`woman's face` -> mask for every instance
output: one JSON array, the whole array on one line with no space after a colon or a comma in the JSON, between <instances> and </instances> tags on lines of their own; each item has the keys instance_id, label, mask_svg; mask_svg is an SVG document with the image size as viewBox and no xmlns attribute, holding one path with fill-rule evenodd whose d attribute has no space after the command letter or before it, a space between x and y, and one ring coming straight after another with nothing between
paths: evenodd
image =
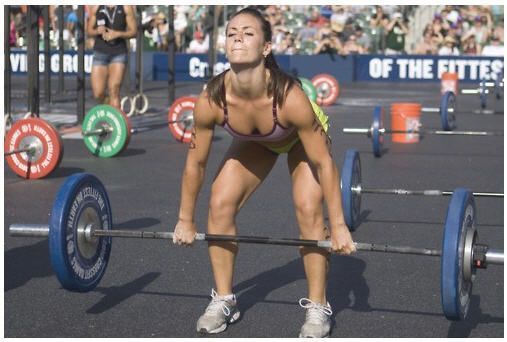
<instances>
[{"instance_id":1,"label":"woman's face","mask_svg":"<svg viewBox=\"0 0 507 342\"><path fill-rule=\"evenodd\" d=\"M226 52L228 60L231 64L254 63L264 59L271 51L271 42L265 42L260 22L253 16L246 14L240 14L232 19L228 25L226 33Z\"/></svg>"}]
</instances>

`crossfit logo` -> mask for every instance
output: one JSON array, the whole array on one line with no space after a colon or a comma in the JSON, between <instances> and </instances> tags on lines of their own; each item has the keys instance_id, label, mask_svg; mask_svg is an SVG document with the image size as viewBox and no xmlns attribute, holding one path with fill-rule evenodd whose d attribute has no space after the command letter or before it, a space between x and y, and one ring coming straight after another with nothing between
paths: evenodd
<instances>
[{"instance_id":1,"label":"crossfit logo","mask_svg":"<svg viewBox=\"0 0 507 342\"><path fill-rule=\"evenodd\" d=\"M197 57L193 57L189 59L189 75L193 78L205 78L208 72L209 66L208 62L203 62ZM228 62L224 63L220 62L217 62L214 67L214 75L217 75L230 68L230 64Z\"/></svg>"}]
</instances>

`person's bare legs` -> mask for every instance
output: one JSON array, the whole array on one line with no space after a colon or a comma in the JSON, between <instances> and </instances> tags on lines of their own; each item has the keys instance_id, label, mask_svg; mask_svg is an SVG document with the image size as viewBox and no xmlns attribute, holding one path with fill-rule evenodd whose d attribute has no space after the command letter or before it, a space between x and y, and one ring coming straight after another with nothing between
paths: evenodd
<instances>
[{"instance_id":1,"label":"person's bare legs","mask_svg":"<svg viewBox=\"0 0 507 342\"><path fill-rule=\"evenodd\" d=\"M93 95L96 101L100 104L104 103L106 86L107 86L108 74L108 67L105 65L93 65L91 75L91 83Z\"/></svg>"},{"instance_id":2,"label":"person's bare legs","mask_svg":"<svg viewBox=\"0 0 507 342\"><path fill-rule=\"evenodd\" d=\"M328 233L324 226L323 205L323 193L315 172L311 167L303 147L300 142L293 147L288 156L288 164L292 182L293 199L296 213L296 217L300 228L300 238L304 239L319 240L326 240ZM302 257L308 285L308 299L317 303L326 304L326 288L328 265L328 252L318 247L300 247L300 253Z\"/></svg>"},{"instance_id":3,"label":"person's bare legs","mask_svg":"<svg viewBox=\"0 0 507 342\"><path fill-rule=\"evenodd\" d=\"M277 155L257 144L252 142L242 142L234 140L226 154L219 172L212 185L208 220L208 233L213 234L236 235L235 217L248 198L266 177L276 161ZM235 256L238 250L237 244L232 242L209 242L208 247L213 274L218 295L227 295L232 293L232 286Z\"/></svg>"},{"instance_id":4,"label":"person's bare legs","mask_svg":"<svg viewBox=\"0 0 507 342\"><path fill-rule=\"evenodd\" d=\"M127 66L123 63L111 63L108 67L109 76L108 83L109 104L114 107L120 109L120 90L124 76L124 73Z\"/></svg>"}]
</instances>

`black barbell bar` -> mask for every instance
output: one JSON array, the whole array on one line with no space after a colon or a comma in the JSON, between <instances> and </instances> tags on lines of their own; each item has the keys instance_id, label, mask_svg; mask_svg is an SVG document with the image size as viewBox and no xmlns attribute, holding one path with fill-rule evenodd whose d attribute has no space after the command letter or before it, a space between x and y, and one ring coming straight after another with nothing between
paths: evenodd
<instances>
[{"instance_id":1,"label":"black barbell bar","mask_svg":"<svg viewBox=\"0 0 507 342\"><path fill-rule=\"evenodd\" d=\"M198 241L221 242L234 242L254 244L263 244L289 246L299 246L325 248L331 248L331 241L327 240L314 240L262 237L258 236L239 236L200 233L196 233L195 240ZM94 229L91 224L82 230L81 234L89 241L97 237L133 238L142 239L153 239L172 240L174 233L170 232L142 231L116 230L115 229L107 230ZM442 251L438 249L420 248L416 248L408 246L396 246L392 245L362 242L353 242L358 251L387 253L406 254L426 256L442 256ZM36 224L13 224L9 226L9 235L15 237L47 237L49 234L49 226ZM502 250L491 249L487 248L486 257L487 264L504 265L504 255Z\"/></svg>"}]
</instances>

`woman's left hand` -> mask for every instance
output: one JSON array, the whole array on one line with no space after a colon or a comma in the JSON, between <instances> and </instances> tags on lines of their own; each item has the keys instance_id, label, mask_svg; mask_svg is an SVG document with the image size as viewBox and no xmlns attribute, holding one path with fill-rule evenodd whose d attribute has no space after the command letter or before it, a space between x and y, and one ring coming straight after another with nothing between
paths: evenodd
<instances>
[{"instance_id":1,"label":"woman's left hand","mask_svg":"<svg viewBox=\"0 0 507 342\"><path fill-rule=\"evenodd\" d=\"M356 252L356 248L351 236L350 232L348 228L344 223L331 230L331 252L346 255Z\"/></svg>"},{"instance_id":2,"label":"woman's left hand","mask_svg":"<svg viewBox=\"0 0 507 342\"><path fill-rule=\"evenodd\" d=\"M118 38L118 32L113 30L108 29L107 28L103 34L103 39L106 41L110 41L115 39Z\"/></svg>"}]
</instances>

